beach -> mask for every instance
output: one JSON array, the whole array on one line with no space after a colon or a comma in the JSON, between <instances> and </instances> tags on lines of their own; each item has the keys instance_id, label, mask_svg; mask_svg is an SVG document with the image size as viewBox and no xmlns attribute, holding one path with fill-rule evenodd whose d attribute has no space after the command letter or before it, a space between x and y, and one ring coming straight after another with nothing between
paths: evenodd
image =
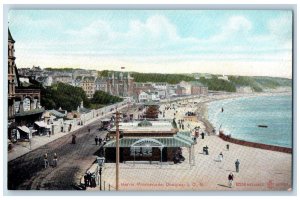
<instances>
[{"instance_id":1,"label":"beach","mask_svg":"<svg viewBox=\"0 0 300 200\"><path fill-rule=\"evenodd\" d=\"M204 139L198 138L197 143L194 147L194 162L191 166L188 162L188 149L183 148L183 155L186 159L183 163L177 164L164 163L163 165L140 163L133 165L133 163L120 163L120 190L156 190L162 191L183 190L198 191L221 190L260 191L278 190L287 191L292 187L292 154L255 148L227 142L220 138L217 134L213 134L212 129L214 128L207 119L207 103L218 100L232 98L245 97L259 95L275 95L270 93L262 93L260 94L224 94L209 96L205 96L201 98L179 101L176 104L176 109L165 110L165 118L171 119L175 116L176 120L184 118L186 112L193 112L197 113L198 120L192 122L184 121L184 131L189 130L193 131L196 126L200 127L200 131L205 131L208 133ZM105 182L112 186L112 191L115 184L115 163L105 163L103 178ZM233 187L228 187L228 176L231 171L234 175ZM239 172L235 172L235 161L238 159L240 163ZM209 155L204 155L202 150L204 146L208 146ZM218 155L222 152L224 157L220 163L218 160ZM160 109L164 111L164 106L169 106L166 104L162 104ZM229 144L229 151L225 146Z\"/></svg>"}]
</instances>

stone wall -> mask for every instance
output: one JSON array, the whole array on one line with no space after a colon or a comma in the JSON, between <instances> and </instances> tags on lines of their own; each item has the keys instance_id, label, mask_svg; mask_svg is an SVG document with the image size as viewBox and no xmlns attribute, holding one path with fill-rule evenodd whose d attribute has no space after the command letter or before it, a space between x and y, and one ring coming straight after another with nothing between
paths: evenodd
<instances>
[{"instance_id":1,"label":"stone wall","mask_svg":"<svg viewBox=\"0 0 300 200\"><path fill-rule=\"evenodd\" d=\"M263 149L268 150L281 152L286 153L292 153L292 148L284 147L282 147L270 145L258 143L245 141L233 138L229 137L231 136L226 135L222 132L220 132L219 135L219 137L225 141L232 143L241 145L251 147Z\"/></svg>"}]
</instances>

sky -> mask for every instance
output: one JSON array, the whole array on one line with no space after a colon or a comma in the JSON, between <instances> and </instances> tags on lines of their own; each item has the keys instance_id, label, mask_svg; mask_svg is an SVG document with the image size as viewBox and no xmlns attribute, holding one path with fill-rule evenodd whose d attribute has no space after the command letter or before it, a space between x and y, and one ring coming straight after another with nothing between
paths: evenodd
<instances>
[{"instance_id":1,"label":"sky","mask_svg":"<svg viewBox=\"0 0 300 200\"><path fill-rule=\"evenodd\" d=\"M17 67L30 67L34 66L49 67L69 67L102 70L120 70L122 66L128 71L164 73L208 73L230 75L292 77L292 12L287 10L141 10L10 10L8 18L10 31L15 41L15 51Z\"/></svg>"}]
</instances>

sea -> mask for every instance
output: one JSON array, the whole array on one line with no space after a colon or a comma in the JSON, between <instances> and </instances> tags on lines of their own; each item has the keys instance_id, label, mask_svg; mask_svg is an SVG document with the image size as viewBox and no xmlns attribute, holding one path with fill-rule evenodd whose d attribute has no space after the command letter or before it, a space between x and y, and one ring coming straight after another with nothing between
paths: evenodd
<instances>
[{"instance_id":1,"label":"sea","mask_svg":"<svg viewBox=\"0 0 300 200\"><path fill-rule=\"evenodd\" d=\"M230 135L234 138L252 142L267 144L284 147L292 147L292 95L287 94L283 95L245 97L214 101L208 104L208 118L217 131L222 130L226 135ZM264 125L268 128L261 128L257 125Z\"/></svg>"}]
</instances>

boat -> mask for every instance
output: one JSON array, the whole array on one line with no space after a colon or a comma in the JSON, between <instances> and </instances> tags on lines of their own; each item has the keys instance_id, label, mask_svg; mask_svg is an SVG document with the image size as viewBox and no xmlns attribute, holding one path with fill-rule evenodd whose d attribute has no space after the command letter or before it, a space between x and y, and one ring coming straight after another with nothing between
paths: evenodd
<instances>
[{"instance_id":1,"label":"boat","mask_svg":"<svg viewBox=\"0 0 300 200\"><path fill-rule=\"evenodd\" d=\"M258 125L258 127L263 128L267 128L269 126L265 125Z\"/></svg>"}]
</instances>

